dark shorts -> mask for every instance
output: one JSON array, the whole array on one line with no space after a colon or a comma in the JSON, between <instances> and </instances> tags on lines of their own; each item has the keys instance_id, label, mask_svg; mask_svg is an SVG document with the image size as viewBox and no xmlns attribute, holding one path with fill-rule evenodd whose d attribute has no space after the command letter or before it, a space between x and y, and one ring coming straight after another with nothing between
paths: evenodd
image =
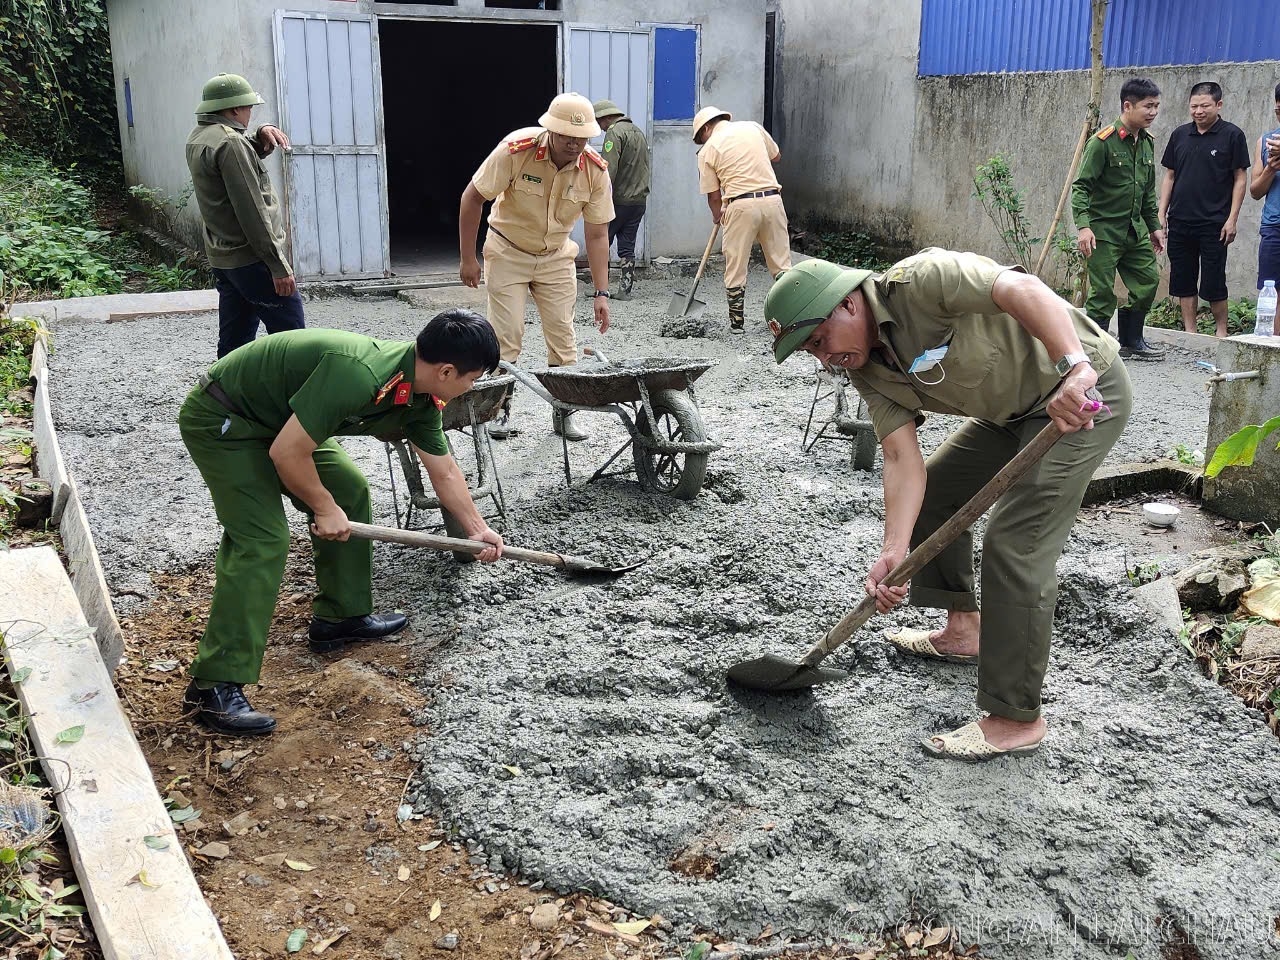
<instances>
[{"instance_id":1,"label":"dark shorts","mask_svg":"<svg viewBox=\"0 0 1280 960\"><path fill-rule=\"evenodd\" d=\"M1226 277L1227 246L1220 239L1222 224L1195 224L1183 223L1170 219L1167 242L1170 265L1169 296L1174 297L1193 297L1197 295L1211 303L1226 300L1228 296Z\"/></svg>"},{"instance_id":2,"label":"dark shorts","mask_svg":"<svg viewBox=\"0 0 1280 960\"><path fill-rule=\"evenodd\" d=\"M1258 257L1258 272L1257 289L1261 289L1265 280L1275 280L1280 287L1280 225L1265 226L1261 227Z\"/></svg>"}]
</instances>

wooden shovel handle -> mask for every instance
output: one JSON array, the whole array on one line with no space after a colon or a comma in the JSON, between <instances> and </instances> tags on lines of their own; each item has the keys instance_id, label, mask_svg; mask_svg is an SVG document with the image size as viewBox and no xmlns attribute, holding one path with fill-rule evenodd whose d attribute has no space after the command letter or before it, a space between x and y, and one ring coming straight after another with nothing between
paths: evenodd
<instances>
[{"instance_id":1,"label":"wooden shovel handle","mask_svg":"<svg viewBox=\"0 0 1280 960\"><path fill-rule=\"evenodd\" d=\"M908 554L883 580L885 585L898 586L906 583L994 504L1001 496L1024 476L1063 435L1057 425L1051 422L963 506L928 538ZM859 605L847 614L819 641L812 646L801 663L807 666L815 666L839 647L875 613L875 596L867 596Z\"/></svg>"},{"instance_id":2,"label":"wooden shovel handle","mask_svg":"<svg viewBox=\"0 0 1280 960\"><path fill-rule=\"evenodd\" d=\"M463 552L476 555L492 545L485 542L451 537L356 522L351 522L351 535L361 539L374 540L443 551ZM554 567L564 570L574 569L574 557L505 545L503 551L504 558Z\"/></svg>"},{"instance_id":3,"label":"wooden shovel handle","mask_svg":"<svg viewBox=\"0 0 1280 960\"><path fill-rule=\"evenodd\" d=\"M697 288L705 270L711 251L718 236L721 227L720 223L715 223L701 260L683 309L681 314L687 314L695 296Z\"/></svg>"}]
</instances>

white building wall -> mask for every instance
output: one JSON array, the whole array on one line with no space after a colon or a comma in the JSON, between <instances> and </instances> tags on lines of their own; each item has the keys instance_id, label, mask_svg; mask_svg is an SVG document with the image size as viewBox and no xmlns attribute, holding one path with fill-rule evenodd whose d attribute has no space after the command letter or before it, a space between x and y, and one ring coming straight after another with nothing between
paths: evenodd
<instances>
[{"instance_id":1,"label":"white building wall","mask_svg":"<svg viewBox=\"0 0 1280 960\"><path fill-rule=\"evenodd\" d=\"M277 119L275 59L272 37L273 12L278 8L346 15L388 10L370 0L310 0L281 4L279 0L238 0L214 3L197 0L109 0L108 4L126 180L177 195L189 181L182 147L194 124L194 112L204 80L221 71L245 75L268 103L255 109L254 122ZM640 9L625 0L565 0L562 21L621 27L660 23L701 25L698 106L715 103L742 118L760 119L763 108L764 0L739 0L703 5L694 12L685 0L651 0ZM700 255L711 226L705 203L697 190L696 160L688 122L656 125L652 139L654 183L646 219L651 255ZM483 8L481 0L461 0L457 8L413 7L414 14L516 20L521 12ZM199 247L199 216L192 203L180 222L185 240ZM135 127L126 128L122 82L127 75L132 83ZM279 158L267 161L280 194L284 195ZM512 117L512 128L536 122L536 118ZM537 19L544 23L556 15L540 14Z\"/></svg>"}]
</instances>

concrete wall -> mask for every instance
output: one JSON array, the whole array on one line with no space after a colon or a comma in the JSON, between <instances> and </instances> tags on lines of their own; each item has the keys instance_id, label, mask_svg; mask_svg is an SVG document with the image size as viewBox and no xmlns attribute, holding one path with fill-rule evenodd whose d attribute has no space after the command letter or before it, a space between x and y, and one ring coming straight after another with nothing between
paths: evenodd
<instances>
[{"instance_id":1,"label":"concrete wall","mask_svg":"<svg viewBox=\"0 0 1280 960\"><path fill-rule=\"evenodd\" d=\"M204 80L220 71L244 74L268 102L254 111L254 123L277 118L273 16L279 0L238 0L234 3L205 3L198 0L109 0L108 4L126 183L140 183L177 195L189 181L182 146L194 124L194 112ZM562 16L535 13L538 19L597 26L635 27L638 23L701 24L699 103L720 105L741 117L759 119L763 108L764 0L735 0L693 13L685 0L651 0L641 10L624 0L565 0ZM651 255L700 255L712 224L697 188L696 164L689 123L657 124L652 137L654 184L646 220ZM341 13L388 13L393 8L366 0L304 0L286 5L289 10ZM462 0L458 8L394 7L400 13L519 19L522 12L484 8L480 0ZM193 202L180 222L184 240L198 247L200 223ZM131 78L135 127L126 127L122 79ZM280 194L284 194L278 155L267 161ZM512 117L511 127L536 122L536 118Z\"/></svg>"},{"instance_id":2,"label":"concrete wall","mask_svg":"<svg viewBox=\"0 0 1280 960\"><path fill-rule=\"evenodd\" d=\"M1038 234L1048 227L1079 133L1088 92L1088 71L916 78L920 17L919 0L889 5L860 0L779 0L784 24L780 41L784 151L783 174L789 212L794 220L823 219L850 222L914 246L936 245L964 247L1008 260L994 228L973 196L972 178L975 166L1000 151L1009 156ZM1275 126L1273 89L1280 76L1280 61L1107 70L1103 95L1104 123L1118 115L1120 86L1128 76L1147 75L1164 90L1161 116L1153 127L1159 158L1173 128L1189 119L1185 106L1192 83L1212 79L1224 86L1224 117L1244 128L1252 147L1260 133ZM1233 297L1255 290L1258 223L1261 203L1245 196L1238 239L1228 258L1228 278ZM856 31L831 28L840 23L856 23Z\"/></svg>"},{"instance_id":3,"label":"concrete wall","mask_svg":"<svg viewBox=\"0 0 1280 960\"><path fill-rule=\"evenodd\" d=\"M779 0L778 30L777 138L784 155L779 169L788 211L793 220L810 218L868 224L881 234L909 244L912 231L912 161L917 92L915 75L921 10L918 2L874 3L855 0Z\"/></svg>"},{"instance_id":4,"label":"concrete wall","mask_svg":"<svg viewBox=\"0 0 1280 960\"><path fill-rule=\"evenodd\" d=\"M1224 372L1260 371L1257 379L1215 383L1211 402L1207 435L1206 458L1210 460L1221 443L1247 423L1259 425L1280 414L1280 337L1254 337L1249 335L1219 341L1215 363ZM1273 433L1259 444L1253 466L1225 468L1215 479L1204 478L1204 505L1218 514L1248 522L1264 521L1274 529L1280 528L1280 452L1276 452L1280 435Z\"/></svg>"}]
</instances>

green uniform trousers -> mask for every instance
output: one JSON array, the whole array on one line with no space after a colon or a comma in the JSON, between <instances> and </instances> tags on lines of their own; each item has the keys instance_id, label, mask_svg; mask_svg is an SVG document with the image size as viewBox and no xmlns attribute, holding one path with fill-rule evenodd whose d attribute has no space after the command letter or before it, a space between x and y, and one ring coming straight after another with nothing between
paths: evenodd
<instances>
[{"instance_id":1,"label":"green uniform trousers","mask_svg":"<svg viewBox=\"0 0 1280 960\"><path fill-rule=\"evenodd\" d=\"M981 630L977 705L990 713L1018 721L1033 721L1040 713L1042 687L1048 661L1057 590L1056 563L1074 523L1089 480L1123 430L1131 409L1131 385L1123 363L1117 359L1100 377L1097 388L1113 413L1095 420L1095 428L1065 435L999 500L989 514L981 554ZM913 549L945 522L1049 423L1046 413L1009 423L969 419L928 458L926 494L912 537ZM975 595L972 535L968 530L911 579L912 605L970 612L980 609Z\"/></svg>"},{"instance_id":2,"label":"green uniform trousers","mask_svg":"<svg viewBox=\"0 0 1280 960\"><path fill-rule=\"evenodd\" d=\"M198 680L255 684L258 680L270 625L290 546L290 535L281 497L285 490L268 452L273 440L263 428L226 411L198 387L187 396L179 415L181 437L210 491L223 532L216 560L216 579L207 625L189 673ZM333 621L368 614L372 611L372 543L365 541L338 542L312 537L317 594L313 603L313 615ZM370 492L363 474L332 438L315 449L313 457L320 479L352 521L370 522L372 514ZM311 516L308 505L290 495L295 507Z\"/></svg>"},{"instance_id":3,"label":"green uniform trousers","mask_svg":"<svg viewBox=\"0 0 1280 960\"><path fill-rule=\"evenodd\" d=\"M1145 317L1154 301L1159 281L1159 270L1149 236L1139 237L1131 225L1126 239L1119 241L1098 239L1096 248L1086 262L1090 287L1085 309L1090 318L1106 331L1117 304L1114 285L1117 272L1128 291L1128 307Z\"/></svg>"}]
</instances>

